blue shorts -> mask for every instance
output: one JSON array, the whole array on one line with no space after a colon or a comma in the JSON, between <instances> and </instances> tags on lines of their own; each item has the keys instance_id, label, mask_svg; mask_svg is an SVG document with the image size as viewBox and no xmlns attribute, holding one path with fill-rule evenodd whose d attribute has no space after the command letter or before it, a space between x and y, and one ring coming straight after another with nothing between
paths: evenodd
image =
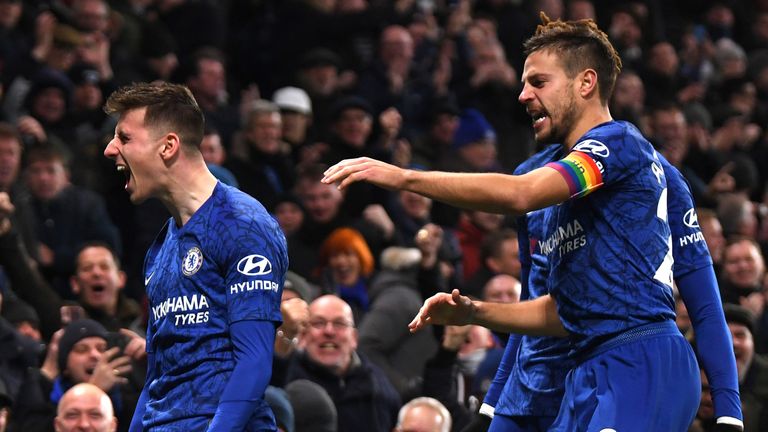
<instances>
[{"instance_id":1,"label":"blue shorts","mask_svg":"<svg viewBox=\"0 0 768 432\"><path fill-rule=\"evenodd\" d=\"M604 343L591 352L589 357L580 363L568 374L563 402L557 419L550 430L566 432L641 432L655 431L686 432L694 418L699 405L701 388L699 368L691 346L682 336L672 321L654 323L630 330Z\"/></svg>"},{"instance_id":2,"label":"blue shorts","mask_svg":"<svg viewBox=\"0 0 768 432\"><path fill-rule=\"evenodd\" d=\"M547 432L555 419L556 418L549 416L508 416L500 414L495 414L487 432Z\"/></svg>"}]
</instances>

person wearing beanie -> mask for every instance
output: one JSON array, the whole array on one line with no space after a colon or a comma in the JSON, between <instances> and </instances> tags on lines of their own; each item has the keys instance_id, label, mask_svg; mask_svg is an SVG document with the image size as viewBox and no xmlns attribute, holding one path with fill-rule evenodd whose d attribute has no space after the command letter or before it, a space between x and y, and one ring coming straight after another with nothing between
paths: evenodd
<instances>
[{"instance_id":1,"label":"person wearing beanie","mask_svg":"<svg viewBox=\"0 0 768 432\"><path fill-rule=\"evenodd\" d=\"M142 380L133 378L131 374L132 368L131 359L116 347L109 348L117 343L116 335L110 333L99 323L90 319L79 319L69 323L52 338L50 345L59 349L50 348L40 369L31 369L27 374L18 398L12 423L17 430L33 431L49 429L42 427L53 423L58 405L66 391L79 383L90 383L109 395L122 428L120 430L127 430L140 390L136 383Z\"/></svg>"},{"instance_id":2,"label":"person wearing beanie","mask_svg":"<svg viewBox=\"0 0 768 432\"><path fill-rule=\"evenodd\" d=\"M463 111L459 119L459 124L454 135L451 150L443 161L440 169L475 172L488 171L498 171L500 167L497 161L496 134L494 129L482 113L475 109L471 108Z\"/></svg>"},{"instance_id":3,"label":"person wearing beanie","mask_svg":"<svg viewBox=\"0 0 768 432\"><path fill-rule=\"evenodd\" d=\"M325 390L319 385L311 381L304 379L301 379L290 382L285 388L294 412L294 416L295 432L336 432L338 428L337 423L338 414L333 401Z\"/></svg>"}]
</instances>

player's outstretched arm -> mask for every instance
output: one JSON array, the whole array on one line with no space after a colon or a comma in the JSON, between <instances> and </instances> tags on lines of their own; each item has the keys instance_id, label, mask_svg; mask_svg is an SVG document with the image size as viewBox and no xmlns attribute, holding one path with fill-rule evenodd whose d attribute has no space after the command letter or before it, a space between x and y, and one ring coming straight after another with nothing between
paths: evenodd
<instances>
[{"instance_id":1,"label":"player's outstretched arm","mask_svg":"<svg viewBox=\"0 0 768 432\"><path fill-rule=\"evenodd\" d=\"M429 324L438 325L461 325L476 324L498 332L529 334L530 335L567 337L568 333L563 326L557 313L557 308L554 298L548 295L533 300L516 303L500 303L473 301L468 297L461 295L459 291L454 289L451 294L439 293L427 299L418 314L409 325L410 330L414 332Z\"/></svg>"},{"instance_id":2,"label":"player's outstretched arm","mask_svg":"<svg viewBox=\"0 0 768 432\"><path fill-rule=\"evenodd\" d=\"M408 190L458 207L496 213L521 214L531 210L547 207L567 200L571 196L568 184L561 174L551 168L541 168L520 176L515 176L497 173L459 173L432 171L419 171L403 169L371 158L345 159L327 170L321 182L328 183L337 183L339 188L343 189L355 182L364 181L387 189Z\"/></svg>"}]
</instances>

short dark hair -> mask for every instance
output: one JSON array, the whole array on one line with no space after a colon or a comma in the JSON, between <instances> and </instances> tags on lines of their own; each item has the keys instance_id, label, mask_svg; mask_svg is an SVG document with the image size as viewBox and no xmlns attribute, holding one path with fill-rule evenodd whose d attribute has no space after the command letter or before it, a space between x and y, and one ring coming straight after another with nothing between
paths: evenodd
<instances>
[{"instance_id":1,"label":"short dark hair","mask_svg":"<svg viewBox=\"0 0 768 432\"><path fill-rule=\"evenodd\" d=\"M183 145L199 149L202 140L205 122L203 114L192 93L186 86L161 82L163 83L136 83L120 88L109 96L103 110L109 115L120 114L136 109L146 108L144 121L145 126L157 132L167 132L172 131L178 134Z\"/></svg>"},{"instance_id":2,"label":"short dark hair","mask_svg":"<svg viewBox=\"0 0 768 432\"><path fill-rule=\"evenodd\" d=\"M69 170L71 159L71 154L69 150L61 145L56 144L49 142L44 143L37 143L25 149L23 157L23 167L27 168L30 165L37 162L51 162L60 161L65 169Z\"/></svg>"},{"instance_id":3,"label":"short dark hair","mask_svg":"<svg viewBox=\"0 0 768 432\"><path fill-rule=\"evenodd\" d=\"M516 230L505 228L498 232L485 238L481 245L481 258L484 263L488 258L495 257L499 257L502 251L502 245L507 241L513 240L517 243L518 237Z\"/></svg>"},{"instance_id":4,"label":"short dark hair","mask_svg":"<svg viewBox=\"0 0 768 432\"><path fill-rule=\"evenodd\" d=\"M118 270L122 269L120 259L117 252L113 246L103 241L97 240L93 240L85 243L80 246L77 250L75 257L75 266L77 267L81 253L86 249L91 248L103 248L107 250L111 255L115 263Z\"/></svg>"},{"instance_id":5,"label":"short dark hair","mask_svg":"<svg viewBox=\"0 0 768 432\"><path fill-rule=\"evenodd\" d=\"M567 75L571 78L581 71L591 68L597 72L600 98L603 103L607 103L613 91L616 79L621 70L622 64L620 57L604 32L599 29L594 21L590 19L572 21L552 20L542 11L540 15L542 22L537 28L535 34L524 43L525 54L529 55L540 50L555 52L562 61L562 65Z\"/></svg>"},{"instance_id":6,"label":"short dark hair","mask_svg":"<svg viewBox=\"0 0 768 432\"><path fill-rule=\"evenodd\" d=\"M16 141L19 145L19 146L23 147L22 140L17 128L13 124L5 122L0 122L0 139L11 139Z\"/></svg>"}]
</instances>

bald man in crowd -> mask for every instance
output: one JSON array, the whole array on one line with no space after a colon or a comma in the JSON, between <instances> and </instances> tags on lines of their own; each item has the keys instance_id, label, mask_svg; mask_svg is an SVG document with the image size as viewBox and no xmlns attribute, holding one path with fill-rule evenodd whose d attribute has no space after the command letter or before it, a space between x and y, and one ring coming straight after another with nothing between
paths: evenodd
<instances>
[{"instance_id":1,"label":"bald man in crowd","mask_svg":"<svg viewBox=\"0 0 768 432\"><path fill-rule=\"evenodd\" d=\"M117 428L117 422L111 400L107 394L95 385L82 383L74 386L63 395L58 405L57 415L54 421L55 432L68 432L86 430L96 432L115 432Z\"/></svg>"}]
</instances>

